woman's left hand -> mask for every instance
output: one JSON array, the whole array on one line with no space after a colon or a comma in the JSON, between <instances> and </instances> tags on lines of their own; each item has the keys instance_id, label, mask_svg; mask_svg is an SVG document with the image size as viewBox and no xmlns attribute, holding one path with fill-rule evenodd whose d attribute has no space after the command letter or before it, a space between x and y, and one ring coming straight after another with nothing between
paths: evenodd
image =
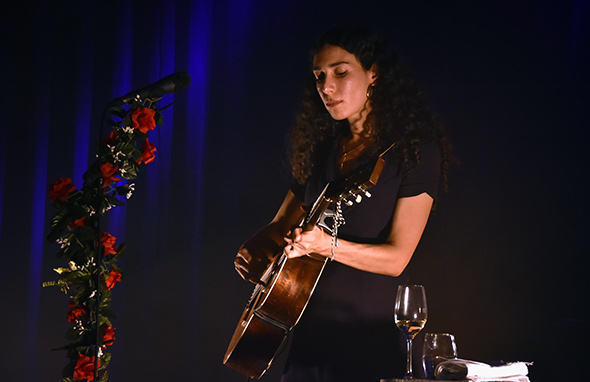
<instances>
[{"instance_id":1,"label":"woman's left hand","mask_svg":"<svg viewBox=\"0 0 590 382\"><path fill-rule=\"evenodd\" d=\"M312 230L304 230L301 228L296 228L290 231L284 239L287 243L284 250L288 257L291 258L307 255L305 254L315 253L325 256L329 256L331 245L331 237L320 228L318 226L314 226Z\"/></svg>"}]
</instances>

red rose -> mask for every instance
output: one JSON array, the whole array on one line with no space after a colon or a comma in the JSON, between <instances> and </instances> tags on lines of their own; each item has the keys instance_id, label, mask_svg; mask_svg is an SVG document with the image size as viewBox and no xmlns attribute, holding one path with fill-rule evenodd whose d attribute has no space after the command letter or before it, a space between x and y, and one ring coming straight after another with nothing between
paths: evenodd
<instances>
[{"instance_id":1,"label":"red rose","mask_svg":"<svg viewBox=\"0 0 590 382\"><path fill-rule=\"evenodd\" d=\"M120 273L114 270L111 270L107 279L106 282L107 289L111 290L115 285L116 283L121 281L122 277Z\"/></svg>"},{"instance_id":2,"label":"red rose","mask_svg":"<svg viewBox=\"0 0 590 382\"><path fill-rule=\"evenodd\" d=\"M112 131L108 137L101 140L104 145L111 145L118 142L119 140L117 133L114 131Z\"/></svg>"},{"instance_id":3,"label":"red rose","mask_svg":"<svg viewBox=\"0 0 590 382\"><path fill-rule=\"evenodd\" d=\"M142 162L146 164L150 163L151 162L155 159L155 152L157 151L155 146L152 142L151 144L147 138L146 139L143 145L143 150L140 161L139 160L140 165Z\"/></svg>"},{"instance_id":4,"label":"red rose","mask_svg":"<svg viewBox=\"0 0 590 382\"><path fill-rule=\"evenodd\" d=\"M83 307L75 305L73 301L69 301L68 306L70 309L67 314L67 318L68 322L72 323L78 320L85 314L86 314L86 309Z\"/></svg>"},{"instance_id":5,"label":"red rose","mask_svg":"<svg viewBox=\"0 0 590 382\"><path fill-rule=\"evenodd\" d=\"M74 380L81 380L92 381L94 380L95 362L95 356L88 357L80 353L77 360L73 375ZM98 365L100 368L100 360L98 360Z\"/></svg>"},{"instance_id":6,"label":"red rose","mask_svg":"<svg viewBox=\"0 0 590 382\"><path fill-rule=\"evenodd\" d=\"M69 228L73 230L77 228L85 225L87 220L87 216L84 217L73 221L68 225Z\"/></svg>"},{"instance_id":7,"label":"red rose","mask_svg":"<svg viewBox=\"0 0 590 382\"><path fill-rule=\"evenodd\" d=\"M115 254L117 253L114 248L115 247L116 237L113 236L108 233L104 232L102 232L101 237L101 244L104 248L104 254L107 255L111 254Z\"/></svg>"},{"instance_id":8,"label":"red rose","mask_svg":"<svg viewBox=\"0 0 590 382\"><path fill-rule=\"evenodd\" d=\"M104 332L103 338L103 342L105 346L111 346L115 339L114 330L117 329L110 326L106 326L104 327L103 328L103 334Z\"/></svg>"},{"instance_id":9,"label":"red rose","mask_svg":"<svg viewBox=\"0 0 590 382\"><path fill-rule=\"evenodd\" d=\"M72 184L72 178L62 177L57 181L51 184L49 191L49 198L52 200L58 200L65 201L68 197L71 192L77 187Z\"/></svg>"},{"instance_id":10,"label":"red rose","mask_svg":"<svg viewBox=\"0 0 590 382\"><path fill-rule=\"evenodd\" d=\"M100 166L100 170L103 180L103 187L107 187L108 186L113 182L120 181L121 179L113 175L118 171L118 166L113 165L109 163L105 163Z\"/></svg>"},{"instance_id":11,"label":"red rose","mask_svg":"<svg viewBox=\"0 0 590 382\"><path fill-rule=\"evenodd\" d=\"M155 114L155 110L148 108L139 107L132 112L131 117L134 129L138 129L145 134L156 127L156 123L154 118Z\"/></svg>"}]
</instances>

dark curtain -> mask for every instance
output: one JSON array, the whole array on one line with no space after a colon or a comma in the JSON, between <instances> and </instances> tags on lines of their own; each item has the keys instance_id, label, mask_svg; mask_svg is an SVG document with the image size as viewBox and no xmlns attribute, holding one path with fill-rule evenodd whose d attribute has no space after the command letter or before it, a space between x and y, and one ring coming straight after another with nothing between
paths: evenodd
<instances>
[{"instance_id":1,"label":"dark curtain","mask_svg":"<svg viewBox=\"0 0 590 382\"><path fill-rule=\"evenodd\" d=\"M428 2L354 2L238 0L154 1L69 1L8 5L2 25L2 114L0 133L0 278L2 343L1 370L4 381L58 381L66 361L64 353L50 350L65 344L67 297L56 288L41 288L42 282L56 279L53 268L64 266L55 256L58 248L45 240L54 210L47 197L47 185L65 175L78 183L94 155L94 144L101 135L100 118L107 101L180 70L192 76L190 89L161 99L164 121L150 136L157 148L156 159L139 175L134 196L105 219L110 232L129 246L122 264L125 279L112 290L116 332L110 380L246 380L220 363L251 288L233 272L233 257L238 246L273 216L286 192L289 180L284 157L284 138L293 121L308 70L307 49L317 34L338 22L355 20L373 25L390 38L423 89L449 133L461 163L451 172L450 191L442 195L409 269L414 282L425 284L431 313L425 331L455 333L460 357L484 361L533 361L530 379L536 382L574 378L581 374L588 333L584 260L588 253L587 143L588 129L589 5L582 0L503 3L487 1ZM280 357L265 379L276 380L285 357Z\"/></svg>"}]
</instances>

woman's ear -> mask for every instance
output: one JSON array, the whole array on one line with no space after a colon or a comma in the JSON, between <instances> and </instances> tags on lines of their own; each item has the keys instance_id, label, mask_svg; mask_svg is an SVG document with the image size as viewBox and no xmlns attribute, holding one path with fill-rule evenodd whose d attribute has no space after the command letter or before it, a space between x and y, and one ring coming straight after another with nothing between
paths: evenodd
<instances>
[{"instance_id":1,"label":"woman's ear","mask_svg":"<svg viewBox=\"0 0 590 382\"><path fill-rule=\"evenodd\" d=\"M371 67L368 72L372 81L372 83L374 83L378 77L378 69L376 63L374 63Z\"/></svg>"}]
</instances>

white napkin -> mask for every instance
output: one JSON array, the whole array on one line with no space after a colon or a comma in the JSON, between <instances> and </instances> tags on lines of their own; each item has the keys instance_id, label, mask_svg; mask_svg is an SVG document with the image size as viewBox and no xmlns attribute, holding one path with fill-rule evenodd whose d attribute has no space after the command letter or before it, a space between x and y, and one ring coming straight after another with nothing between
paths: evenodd
<instances>
[{"instance_id":1,"label":"white napkin","mask_svg":"<svg viewBox=\"0 0 590 382\"><path fill-rule=\"evenodd\" d=\"M524 362L516 362L498 366L493 366L483 363L474 361L459 359L455 359L466 365L468 370L467 379L476 382L490 382L494 381L511 382L529 382L528 373L528 364Z\"/></svg>"}]
</instances>

